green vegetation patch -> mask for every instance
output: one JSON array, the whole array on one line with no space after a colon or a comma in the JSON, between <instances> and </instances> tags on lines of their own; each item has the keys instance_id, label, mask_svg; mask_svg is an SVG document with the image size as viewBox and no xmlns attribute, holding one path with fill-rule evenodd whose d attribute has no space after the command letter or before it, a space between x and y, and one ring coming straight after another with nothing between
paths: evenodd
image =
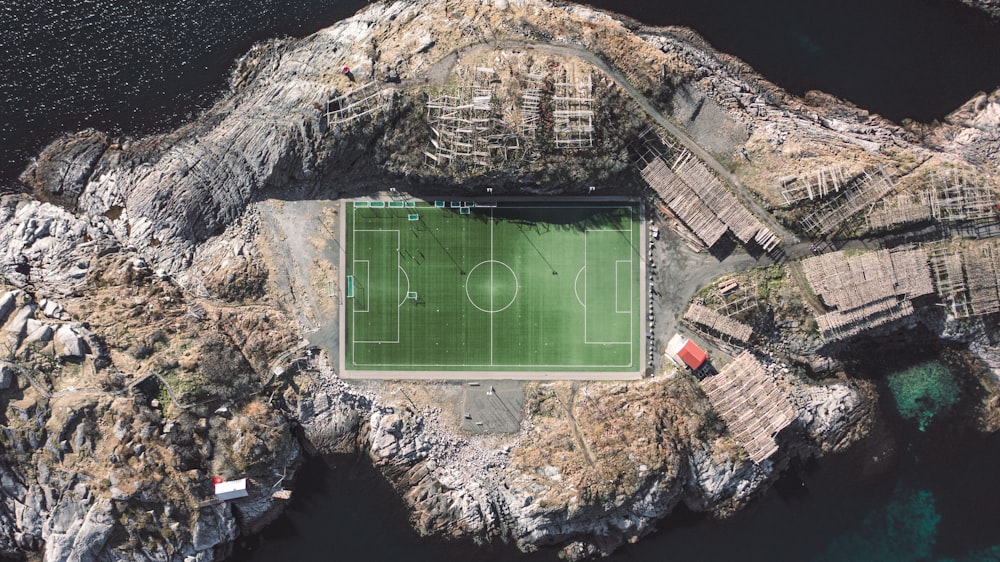
<instances>
[{"instance_id":1,"label":"green vegetation patch","mask_svg":"<svg viewBox=\"0 0 1000 562\"><path fill-rule=\"evenodd\" d=\"M542 203L504 202L491 206L466 201L445 207L423 202L401 208L346 205L345 283L352 291L345 299L345 366L347 370L490 371L575 371L638 372L642 330L640 209L637 203Z\"/></svg>"},{"instance_id":2,"label":"green vegetation patch","mask_svg":"<svg viewBox=\"0 0 1000 562\"><path fill-rule=\"evenodd\" d=\"M952 372L945 364L935 361L930 361L889 375L888 380L889 387L892 392L898 410L904 418L917 423L920 430L925 430L936 415L946 410L958 402L960 390Z\"/></svg>"}]
</instances>

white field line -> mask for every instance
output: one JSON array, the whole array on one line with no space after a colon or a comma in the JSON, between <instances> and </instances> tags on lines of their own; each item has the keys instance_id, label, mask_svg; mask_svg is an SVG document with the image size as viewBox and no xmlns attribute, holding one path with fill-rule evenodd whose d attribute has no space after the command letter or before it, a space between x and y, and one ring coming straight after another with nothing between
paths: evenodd
<instances>
[{"instance_id":1,"label":"white field line","mask_svg":"<svg viewBox=\"0 0 1000 562\"><path fill-rule=\"evenodd\" d=\"M556 365L544 364L495 364L493 357L493 313L490 313L490 364L426 364L404 363L362 363L352 360L353 365L359 367L419 368L447 368L458 369L500 367L506 369L512 368L569 370L574 368L589 369L628 368L633 367L632 353L634 349L634 341L622 342L591 342L586 340L586 331L587 305L583 304L585 313L584 332L584 343L591 345L630 345L629 360L627 364L600 364L572 365L560 364ZM618 209L629 209L631 229L600 229L586 230L584 238L584 303L587 303L587 232L629 232L630 254L629 264L634 267L634 259L632 250L635 210L633 206L575 205L564 206L504 205L509 209L565 209L569 208ZM618 264L627 260L616 260L616 313L630 314L630 337L634 340L635 320L632 308L634 297L634 288L632 284L632 269L629 267L629 278L630 294L629 311L619 311L617 302ZM397 296L401 285L399 274L402 270L400 260L401 235L399 230L381 229L357 229L353 226L353 232L397 232ZM494 210L491 209L490 223L491 227L490 254L491 268L490 279L491 301L490 309L493 309L494 239ZM401 334L400 317L397 306L397 333L395 341L378 341L352 340L352 349L355 344L399 344ZM356 253L356 236L352 236L352 252ZM355 327L352 313L352 332L357 333ZM442 210L428 205L427 209ZM353 260L357 262L369 262L369 260ZM351 312L368 312L356 310ZM370 299L370 291L366 298Z\"/></svg>"},{"instance_id":2,"label":"white field line","mask_svg":"<svg viewBox=\"0 0 1000 562\"><path fill-rule=\"evenodd\" d=\"M494 325L493 318L495 313L494 298L494 243L494 220L493 210L491 207L490 212L490 294L489 333L489 348L490 366L494 365L493 340L493 331Z\"/></svg>"},{"instance_id":3,"label":"white field line","mask_svg":"<svg viewBox=\"0 0 1000 562\"><path fill-rule=\"evenodd\" d=\"M634 292L634 287L635 283L632 279L632 274L633 270L636 266L633 262L635 253L633 235L635 227L634 207L629 207L629 245L628 249L629 255L629 289L630 293L629 308L632 312L635 297ZM630 346L629 350L630 366L632 366L632 359L635 354L635 340L637 335L635 332L635 325L637 321L645 322L645 318L641 314L642 308L640 304L640 309L634 312L640 317L635 318L631 313L629 319L630 333L629 338ZM639 357L640 367L645 358ZM645 247L641 247L639 251L646 251ZM645 227L640 223L639 228ZM647 297L641 297L645 300ZM640 278L640 282L644 281Z\"/></svg>"},{"instance_id":4,"label":"white field line","mask_svg":"<svg viewBox=\"0 0 1000 562\"><path fill-rule=\"evenodd\" d=\"M619 314L627 314L631 315L633 311L632 295L632 291L630 287L630 295L627 304L629 310L620 310L619 294L620 290L619 279L621 278L620 271L620 264L627 264L626 271L628 279L627 283L631 286L632 278L632 266L633 262L630 258L629 260L616 260L615 275L615 312Z\"/></svg>"},{"instance_id":5,"label":"white field line","mask_svg":"<svg viewBox=\"0 0 1000 562\"><path fill-rule=\"evenodd\" d=\"M584 277L584 302L589 303L588 292L589 294L589 284L588 277L591 269L588 264L587 241L589 233L594 232L630 232L630 247L629 251L631 255L631 229L586 229L584 235L584 268L585 272ZM587 334L588 316L589 305L584 305L584 344L593 345L630 345L630 361L629 365L631 366L632 347L634 345L632 341L590 341ZM630 311L630 339L634 336L634 332L631 326L634 320ZM617 304L617 260L616 262L616 302ZM630 226L632 220L630 217ZM617 308L616 304L616 312L618 312Z\"/></svg>"},{"instance_id":6,"label":"white field line","mask_svg":"<svg viewBox=\"0 0 1000 562\"><path fill-rule=\"evenodd\" d=\"M383 233L395 233L397 240L396 252L397 258L397 266L396 270L397 280L397 286L396 297L394 301L398 299L401 282L400 271L401 273L400 250L401 239L400 230L386 229L354 229L354 246L356 251L356 234L360 232ZM352 339L352 348L356 351L355 344L396 344L400 343L400 333L401 331L399 307L397 303L396 312L397 328L395 340L366 340ZM355 336L357 333L355 314L352 314L352 332ZM369 287L372 285L369 272ZM356 365L361 365L355 361L351 361ZM365 312L370 311L370 302L368 308ZM361 312L355 310L354 313Z\"/></svg>"},{"instance_id":7,"label":"white field line","mask_svg":"<svg viewBox=\"0 0 1000 562\"><path fill-rule=\"evenodd\" d=\"M365 303L365 310L359 310L356 305L353 310L354 313L367 313L370 309L370 293L369 289L370 279L370 264L369 260L354 260L355 267L363 263L365 266L366 271L365 276L365 292L366 296ZM355 269L355 279L359 278Z\"/></svg>"}]
</instances>

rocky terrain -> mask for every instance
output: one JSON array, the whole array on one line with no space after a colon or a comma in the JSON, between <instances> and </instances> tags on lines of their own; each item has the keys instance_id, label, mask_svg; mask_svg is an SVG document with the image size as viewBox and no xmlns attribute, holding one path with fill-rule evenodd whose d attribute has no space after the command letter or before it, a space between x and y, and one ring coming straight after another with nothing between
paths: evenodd
<instances>
[{"instance_id":1,"label":"rocky terrain","mask_svg":"<svg viewBox=\"0 0 1000 562\"><path fill-rule=\"evenodd\" d=\"M338 219L320 203L394 188L417 196L446 188L462 193L585 193L591 185L605 193L642 194L628 146L656 115L677 125L765 206L774 201L776 178L832 164L885 167L901 186L918 185L929 170L952 166L973 171L996 188L1000 158L1000 93L979 95L938 125L898 125L818 92L795 99L683 28L652 29L587 8L540 1L375 3L354 17L304 39L261 43L236 64L228 96L194 122L168 134L113 141L97 130L68 134L44 150L21 179L34 192L0 199L0 347L0 555L57 560L210 560L223 558L237 535L257 531L282 505L273 496L293 473L303 453L365 451L412 509L414 525L423 533L512 543L525 552L554 545L570 560L605 553L649 533L677 504L726 516L766 489L793 458L844 449L864 435L870 419L871 388L841 378L819 383L805 377L809 337L789 333L804 345L761 356L769 371L792 397L797 414L775 458L755 465L734 440L691 376L663 367L654 377L629 383L536 383L525 385L525 413L519 432L477 435L462 430L454 385L344 381L332 366L336 307L323 297L336 262L326 258ZM501 163L442 167L423 155L430 145L424 105L430 98L458 91L479 64L491 64L502 77L495 93L501 108L520 98L519 71L582 68L594 76L595 147L573 151L553 149L551 121ZM372 80L382 89L375 112L331 127L323 115L326 102ZM211 477L252 479L251 498L222 504L212 499ZM995 346L966 325L948 324L949 335L966 337L996 370ZM288 215L304 207L315 212L298 224ZM514 131L518 117L504 112L497 120Z\"/></svg>"}]
</instances>

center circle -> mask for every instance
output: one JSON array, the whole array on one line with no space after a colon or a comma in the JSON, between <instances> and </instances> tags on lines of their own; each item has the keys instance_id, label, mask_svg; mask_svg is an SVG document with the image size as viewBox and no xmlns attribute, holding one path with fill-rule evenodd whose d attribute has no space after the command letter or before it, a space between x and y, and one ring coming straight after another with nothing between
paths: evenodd
<instances>
[{"instance_id":1,"label":"center circle","mask_svg":"<svg viewBox=\"0 0 1000 562\"><path fill-rule=\"evenodd\" d=\"M513 270L505 263L495 260L487 260L476 265L468 273L465 284L467 296L471 304L482 312L493 313L502 311L511 306L516 298L519 289L517 278Z\"/></svg>"}]
</instances>

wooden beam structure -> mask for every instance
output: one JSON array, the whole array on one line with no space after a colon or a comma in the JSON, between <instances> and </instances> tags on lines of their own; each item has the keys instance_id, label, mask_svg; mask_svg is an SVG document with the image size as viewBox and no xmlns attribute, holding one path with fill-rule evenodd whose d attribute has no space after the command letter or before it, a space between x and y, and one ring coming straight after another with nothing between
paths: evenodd
<instances>
[{"instance_id":1,"label":"wooden beam structure","mask_svg":"<svg viewBox=\"0 0 1000 562\"><path fill-rule=\"evenodd\" d=\"M816 317L820 332L827 341L846 339L906 317L914 312L911 299L933 294L932 269L927 250L923 248L901 248L893 250L880 250L850 256L842 251L810 258L802 262L803 271L815 294L832 310Z\"/></svg>"},{"instance_id":2,"label":"wooden beam structure","mask_svg":"<svg viewBox=\"0 0 1000 562\"><path fill-rule=\"evenodd\" d=\"M859 335L870 330L910 316L914 311L912 304L909 300L899 300L893 296L884 298L852 309L843 311L837 310L816 317L818 327L824 338L828 341L845 339Z\"/></svg>"},{"instance_id":3,"label":"wooden beam structure","mask_svg":"<svg viewBox=\"0 0 1000 562\"><path fill-rule=\"evenodd\" d=\"M508 132L502 120L498 117L493 91L496 81L496 73L491 67L476 67L468 72L468 82L459 89L459 95L445 95L429 100L426 105L428 123L430 127L432 150L423 152L429 160L441 165L462 164L491 169L497 162L508 160L513 155L521 154L520 136Z\"/></svg>"},{"instance_id":4,"label":"wooden beam structure","mask_svg":"<svg viewBox=\"0 0 1000 562\"><path fill-rule=\"evenodd\" d=\"M931 268L933 272L935 289L951 312L956 318L965 318L1000 313L1000 243L994 240L985 242L961 241L942 242L931 246Z\"/></svg>"},{"instance_id":5,"label":"wooden beam structure","mask_svg":"<svg viewBox=\"0 0 1000 562\"><path fill-rule=\"evenodd\" d=\"M704 203L687 183L671 170L669 166L660 158L656 158L642 170L641 175L646 182L660 197L677 218L687 226L706 247L711 247L726 233L727 227Z\"/></svg>"},{"instance_id":6,"label":"wooden beam structure","mask_svg":"<svg viewBox=\"0 0 1000 562\"><path fill-rule=\"evenodd\" d=\"M997 199L996 194L982 185L983 180L977 180L966 175L957 170L949 170L936 174L932 179L932 187L930 200L932 212L935 219L942 222L962 222L990 218L994 216Z\"/></svg>"},{"instance_id":7,"label":"wooden beam structure","mask_svg":"<svg viewBox=\"0 0 1000 562\"><path fill-rule=\"evenodd\" d=\"M872 207L866 218L868 226L871 230L888 230L904 224L912 224L931 221L933 217L931 206L931 195L927 191L913 194L905 193L883 200Z\"/></svg>"},{"instance_id":8,"label":"wooden beam structure","mask_svg":"<svg viewBox=\"0 0 1000 562\"><path fill-rule=\"evenodd\" d=\"M528 73L525 77L521 98L520 131L521 135L527 139L533 140L536 136L540 122L540 111L542 102L544 79L544 75Z\"/></svg>"},{"instance_id":9,"label":"wooden beam structure","mask_svg":"<svg viewBox=\"0 0 1000 562\"><path fill-rule=\"evenodd\" d=\"M839 192L849 181L851 177L845 165L833 165L817 169L814 175L796 176L789 176L785 178L779 178L778 183L780 187L784 207L788 207L805 200L815 200L822 199Z\"/></svg>"},{"instance_id":10,"label":"wooden beam structure","mask_svg":"<svg viewBox=\"0 0 1000 562\"><path fill-rule=\"evenodd\" d=\"M673 167L678 176L694 190L704 202L733 233L744 244L754 240L766 251L772 250L781 240L742 204L734 194L699 160L685 150L681 152Z\"/></svg>"},{"instance_id":11,"label":"wooden beam structure","mask_svg":"<svg viewBox=\"0 0 1000 562\"><path fill-rule=\"evenodd\" d=\"M889 254L895 278L896 293L911 299L933 294L934 290L930 268L928 251L922 247L890 249Z\"/></svg>"},{"instance_id":12,"label":"wooden beam structure","mask_svg":"<svg viewBox=\"0 0 1000 562\"><path fill-rule=\"evenodd\" d=\"M329 127L346 124L360 118L388 108L392 98L391 93L384 91L378 83L373 81L365 84L358 88L329 99L326 103L325 115Z\"/></svg>"},{"instance_id":13,"label":"wooden beam structure","mask_svg":"<svg viewBox=\"0 0 1000 562\"><path fill-rule=\"evenodd\" d=\"M873 205L895 189L891 179L881 165L878 169L866 172L854 180L842 191L835 197L822 205L803 219L802 224L805 230L820 236L825 236L837 230L844 222L862 212L867 213Z\"/></svg>"},{"instance_id":14,"label":"wooden beam structure","mask_svg":"<svg viewBox=\"0 0 1000 562\"><path fill-rule=\"evenodd\" d=\"M726 423L731 434L747 452L752 462L759 464L778 451L778 445L775 439L778 433L794 421L796 414L788 395L767 372L765 366L750 352L744 351L715 375L706 378L700 383L710 402Z\"/></svg>"},{"instance_id":15,"label":"wooden beam structure","mask_svg":"<svg viewBox=\"0 0 1000 562\"><path fill-rule=\"evenodd\" d=\"M593 146L593 120L594 114L592 74L586 71L581 77L576 76L575 68L566 68L562 77L555 84L555 90L552 98L553 106L553 142L556 148L568 149L579 148L589 148Z\"/></svg>"},{"instance_id":16,"label":"wooden beam structure","mask_svg":"<svg viewBox=\"0 0 1000 562\"><path fill-rule=\"evenodd\" d=\"M963 253L964 267L966 274L969 296L970 314L979 316L1000 312L1000 293L998 289L1000 282L1000 248L991 243L975 247L966 247Z\"/></svg>"},{"instance_id":17,"label":"wooden beam structure","mask_svg":"<svg viewBox=\"0 0 1000 562\"><path fill-rule=\"evenodd\" d=\"M680 150L673 159L673 164L668 166L666 157L649 142L640 147L639 162L641 175L648 185L660 196L677 218L685 224L707 247L712 247L729 229L744 244L753 242L768 253L780 244L781 240L740 202L738 198L701 162L686 150Z\"/></svg>"},{"instance_id":18,"label":"wooden beam structure","mask_svg":"<svg viewBox=\"0 0 1000 562\"><path fill-rule=\"evenodd\" d=\"M750 326L721 314L700 304L692 304L684 315L684 319L709 331L709 335L721 337L733 343L746 344L751 339L753 331Z\"/></svg>"}]
</instances>

